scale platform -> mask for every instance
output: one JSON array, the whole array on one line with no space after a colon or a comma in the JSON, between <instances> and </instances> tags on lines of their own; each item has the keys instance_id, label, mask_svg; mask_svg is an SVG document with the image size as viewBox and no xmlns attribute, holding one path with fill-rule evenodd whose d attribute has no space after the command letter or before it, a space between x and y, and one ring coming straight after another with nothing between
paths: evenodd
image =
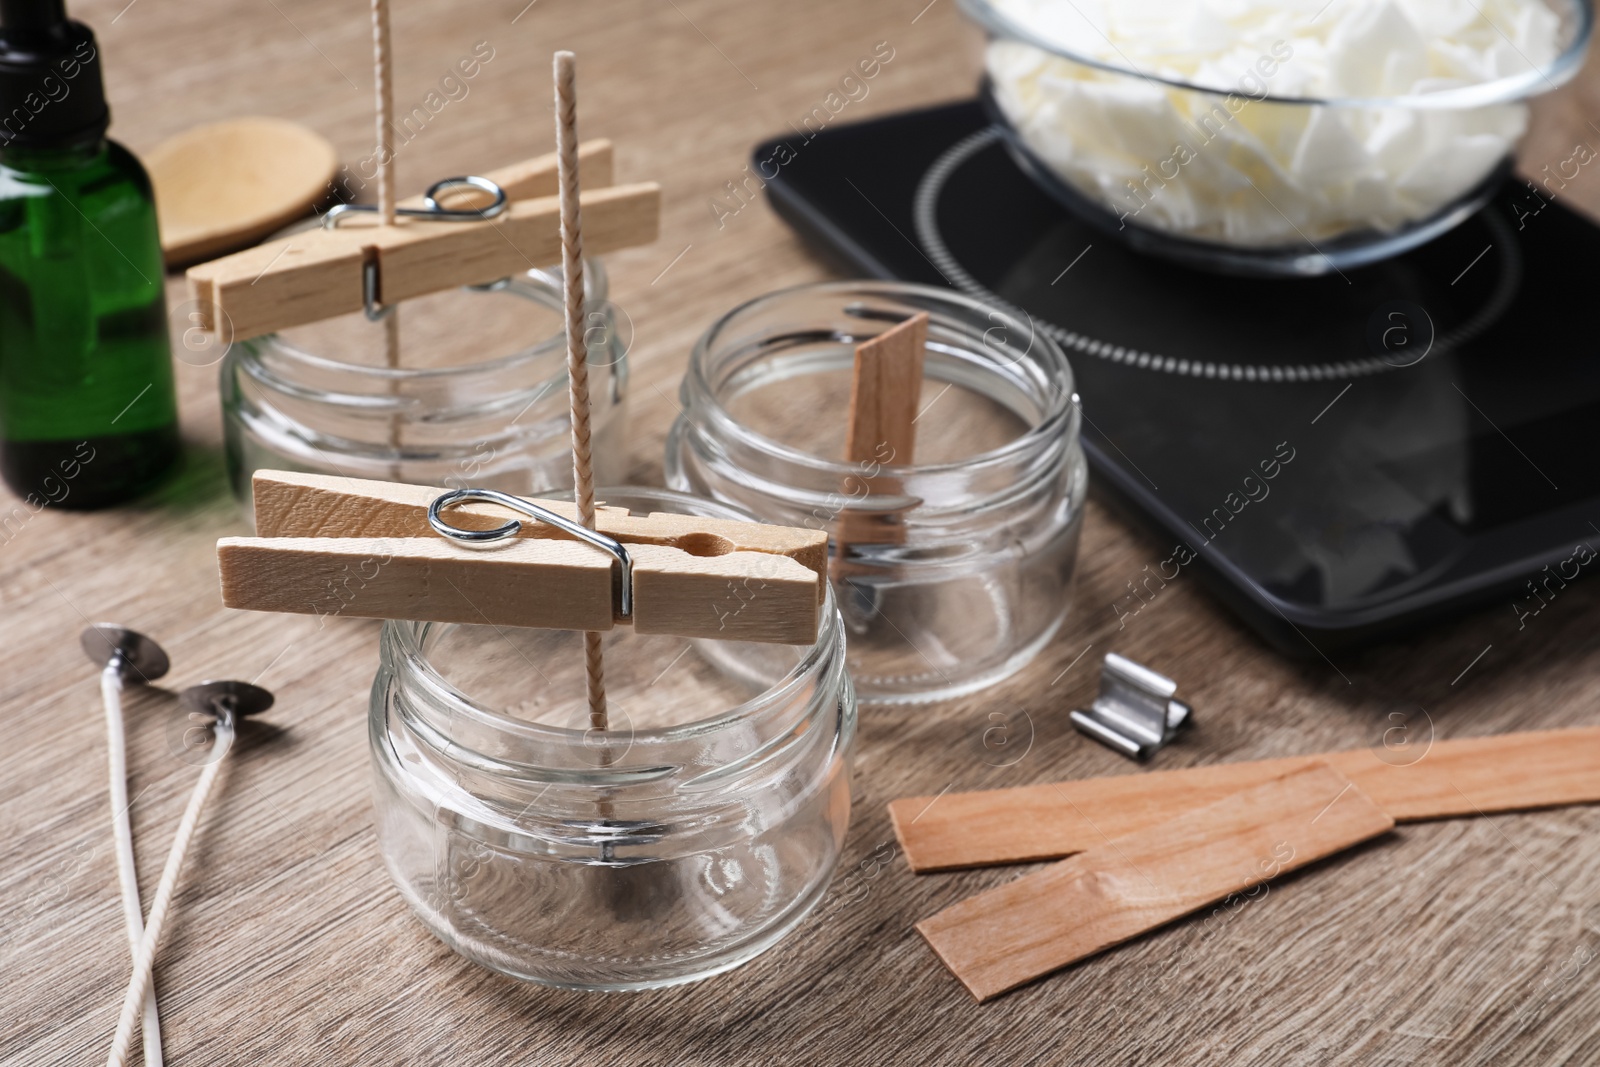
<instances>
[{"instance_id":1,"label":"scale platform","mask_svg":"<svg viewBox=\"0 0 1600 1067\"><path fill-rule=\"evenodd\" d=\"M753 158L769 174L778 144L789 146L766 190L774 209L822 252L853 274L950 286L984 301L1022 309L1066 350L1076 375L1093 486L1153 534L1148 569L1130 575L1127 596L1104 610L1130 616L1178 574L1192 573L1272 645L1304 657L1401 635L1469 607L1497 606L1513 629L1565 582L1582 578L1600 549L1600 362L1591 333L1600 227L1513 180L1481 212L1430 244L1379 264L1313 278L1266 280L1205 273L1141 255L1067 213L1021 172L976 100L758 145Z\"/></svg>"}]
</instances>

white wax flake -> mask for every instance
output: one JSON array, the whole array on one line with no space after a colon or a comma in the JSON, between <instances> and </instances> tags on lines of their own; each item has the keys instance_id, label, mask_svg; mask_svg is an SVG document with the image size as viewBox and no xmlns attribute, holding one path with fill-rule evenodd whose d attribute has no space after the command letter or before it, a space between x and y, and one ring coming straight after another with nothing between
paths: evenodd
<instances>
[{"instance_id":1,"label":"white wax flake","mask_svg":"<svg viewBox=\"0 0 1600 1067\"><path fill-rule=\"evenodd\" d=\"M1315 240L1364 229L1386 232L1427 217L1476 186L1510 152L1527 125L1527 109L1516 103L1461 110L1279 104L1269 97L1402 97L1477 84L1546 67L1558 54L1560 17L1536 0L994 0L1000 13L1069 51L1134 73L1121 75L1077 64L1016 40L997 39L988 46L988 69L1001 109L1037 154L1073 185L1128 221L1187 235L1253 247ZM1138 73L1216 89L1215 95L1142 80Z\"/></svg>"},{"instance_id":2,"label":"white wax flake","mask_svg":"<svg viewBox=\"0 0 1600 1067\"><path fill-rule=\"evenodd\" d=\"M1327 79L1327 90L1333 95L1351 97L1395 96L1403 94L1427 73L1427 47L1420 34L1395 3L1386 2L1353 8L1356 14L1337 22L1327 42L1330 61Z\"/></svg>"},{"instance_id":3,"label":"white wax flake","mask_svg":"<svg viewBox=\"0 0 1600 1067\"><path fill-rule=\"evenodd\" d=\"M1291 171L1302 184L1309 185L1319 182L1340 182L1359 178L1367 166L1368 156L1366 150L1336 114L1328 109L1314 109L1298 143L1291 164Z\"/></svg>"}]
</instances>

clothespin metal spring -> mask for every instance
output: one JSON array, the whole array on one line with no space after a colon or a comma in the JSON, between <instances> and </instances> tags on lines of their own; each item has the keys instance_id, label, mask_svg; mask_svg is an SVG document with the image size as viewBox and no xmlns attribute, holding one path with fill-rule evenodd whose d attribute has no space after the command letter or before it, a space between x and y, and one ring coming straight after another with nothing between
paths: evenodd
<instances>
[{"instance_id":1,"label":"clothespin metal spring","mask_svg":"<svg viewBox=\"0 0 1600 1067\"><path fill-rule=\"evenodd\" d=\"M509 198L504 188L491 179L474 174L443 179L430 186L423 197L424 208L398 207L395 214L439 221L479 221L491 219L503 213L509 207ZM369 321L379 321L392 312L392 305L384 306L378 299L378 267L375 259L368 259L363 265L363 282L364 312ZM457 209L446 208L438 200L439 195L456 188L473 188L490 194L494 199L483 208ZM330 208L323 218L323 229L336 229L341 218L354 213L375 212L377 205L341 203Z\"/></svg>"},{"instance_id":2,"label":"clothespin metal spring","mask_svg":"<svg viewBox=\"0 0 1600 1067\"><path fill-rule=\"evenodd\" d=\"M521 520L511 520L493 529L466 529L450 525L443 517L444 510L457 504L473 502L493 503L553 526L611 555L619 567L617 618L630 621L633 613L632 559L623 544L610 536L587 528L564 516L509 494L487 489L465 488L444 493L431 502L427 516L430 527L444 537L473 546L483 546L515 536L521 528Z\"/></svg>"}]
</instances>

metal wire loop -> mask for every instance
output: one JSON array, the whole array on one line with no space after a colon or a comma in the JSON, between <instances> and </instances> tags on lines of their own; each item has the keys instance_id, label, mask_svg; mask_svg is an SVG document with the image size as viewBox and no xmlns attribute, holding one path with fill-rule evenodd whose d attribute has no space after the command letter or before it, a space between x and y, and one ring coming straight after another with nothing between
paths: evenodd
<instances>
[{"instance_id":1,"label":"metal wire loop","mask_svg":"<svg viewBox=\"0 0 1600 1067\"><path fill-rule=\"evenodd\" d=\"M424 208L399 207L395 210L397 215L441 221L480 221L494 218L506 211L510 204L508 194L499 184L490 179L474 175L467 175L443 179L429 187L423 198ZM439 195L451 189L466 187L474 188L492 195L493 201L482 208L449 209L442 206L438 199ZM354 213L372 213L378 210L377 205L342 203L335 205L324 214L322 224L325 229L336 229L341 219Z\"/></svg>"},{"instance_id":2,"label":"metal wire loop","mask_svg":"<svg viewBox=\"0 0 1600 1067\"><path fill-rule=\"evenodd\" d=\"M566 517L507 493L487 489L465 488L443 493L429 505L428 521L431 528L442 536L468 545L483 546L515 536L521 530L522 522L514 519L492 529L467 529L451 525L443 517L444 510L458 504L473 502L493 503L557 528L609 554L618 564L620 575L617 615L624 620L632 616L632 561L625 547L615 539L587 528Z\"/></svg>"},{"instance_id":3,"label":"metal wire loop","mask_svg":"<svg viewBox=\"0 0 1600 1067\"><path fill-rule=\"evenodd\" d=\"M474 175L445 178L430 186L423 197L424 208L397 208L395 214L437 221L480 221L497 217L509 207L509 198L504 188L491 179ZM379 299L378 269L375 259L368 259L363 266L363 284L364 314L369 321L380 321L392 312L392 306L383 305ZM456 188L473 188L492 195L492 202L481 208L453 209L444 207L438 199L441 194ZM343 218L351 214L377 212L377 205L341 203L333 206L323 215L323 229L335 229Z\"/></svg>"},{"instance_id":4,"label":"metal wire loop","mask_svg":"<svg viewBox=\"0 0 1600 1067\"><path fill-rule=\"evenodd\" d=\"M503 213L509 206L508 194L499 184L490 179L474 175L468 175L444 179L429 187L424 196L424 203L428 210L419 214L442 220L475 221L493 218ZM492 195L494 200L483 208L449 209L442 206L437 199L439 194L448 190L465 187L474 188Z\"/></svg>"}]
</instances>

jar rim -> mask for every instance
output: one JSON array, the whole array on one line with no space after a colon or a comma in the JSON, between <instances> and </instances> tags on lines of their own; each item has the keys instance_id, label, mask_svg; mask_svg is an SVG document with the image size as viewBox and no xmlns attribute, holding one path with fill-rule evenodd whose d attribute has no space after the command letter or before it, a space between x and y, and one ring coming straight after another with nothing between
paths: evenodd
<instances>
[{"instance_id":1,"label":"jar rim","mask_svg":"<svg viewBox=\"0 0 1600 1067\"><path fill-rule=\"evenodd\" d=\"M423 647L427 632L436 623L413 620L385 620L381 634L382 661L392 670L410 671L409 682L419 685L452 715L459 715L476 727L484 727L519 741L550 745L584 745L591 731L533 722L507 715L472 697L444 677L428 660ZM756 722L789 708L793 697L821 667L843 672L843 627L829 582L823 580L824 600L819 609L818 638L782 679L749 699L712 716L677 725L626 731L629 744L663 746L704 737L729 728ZM596 489L596 500L625 501L631 510L643 505L663 511L692 504L696 511L679 513L757 522L746 509L665 488L628 486ZM833 663L826 666L822 660L832 655ZM570 496L570 491L549 497Z\"/></svg>"},{"instance_id":2,"label":"jar rim","mask_svg":"<svg viewBox=\"0 0 1600 1067\"><path fill-rule=\"evenodd\" d=\"M443 367L390 367L374 364L360 364L314 353L274 332L242 340L237 347L256 367L269 352L273 357L328 372L353 375L379 381L427 382L503 371L566 351L565 332L560 330L543 340L489 360L464 362ZM454 291L486 293L502 292L533 301L560 313L564 308L561 270L557 267L546 270L537 268L481 286L466 286ZM607 306L609 287L606 271L598 259L584 259L585 307L597 309Z\"/></svg>"},{"instance_id":3,"label":"jar rim","mask_svg":"<svg viewBox=\"0 0 1600 1067\"><path fill-rule=\"evenodd\" d=\"M1249 97L1256 102L1287 105L1350 108L1403 108L1419 110L1458 110L1517 102L1556 89L1573 78L1581 67L1593 32L1594 14L1590 0L1555 0L1544 5L1561 18L1568 36L1557 54L1548 64L1485 81L1433 91L1392 96L1350 97L1345 96L1305 97L1269 94ZM1212 96L1246 95L1234 88L1201 84L1182 78L1139 70L1129 59L1125 64L1073 50L999 10L994 0L956 0L961 10L993 37L1014 40L1076 64L1127 77Z\"/></svg>"},{"instance_id":4,"label":"jar rim","mask_svg":"<svg viewBox=\"0 0 1600 1067\"><path fill-rule=\"evenodd\" d=\"M937 476L1004 464L1046 443L1061 438L1061 424L1067 421L1076 402L1075 375L1061 347L1036 325L1029 314L1009 304L993 306L951 289L907 282L856 280L804 284L773 291L743 302L717 319L695 343L682 384L686 406L697 414L709 414L721 430L745 446L762 451L796 467L819 475L843 477L859 472L860 463L829 459L783 443L738 422L722 403L706 372L719 334L747 312L805 294L859 294L890 298L909 298L925 308L941 306L991 318L997 316L1015 326L1026 323L1030 346L1016 362L1034 358L1056 390L1038 422L998 447L968 456L940 463L882 464L883 469L904 477ZM704 404L690 402L691 387ZM1033 357L1034 344L1040 346L1043 356Z\"/></svg>"}]
</instances>

